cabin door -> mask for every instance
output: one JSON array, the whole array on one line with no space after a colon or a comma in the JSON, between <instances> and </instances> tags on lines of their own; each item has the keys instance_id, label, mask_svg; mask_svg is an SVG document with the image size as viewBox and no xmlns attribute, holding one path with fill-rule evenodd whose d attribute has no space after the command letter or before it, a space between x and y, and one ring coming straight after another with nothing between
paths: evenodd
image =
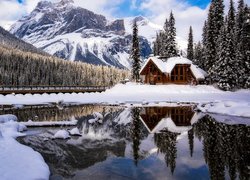
<instances>
[{"instance_id":1,"label":"cabin door","mask_svg":"<svg viewBox=\"0 0 250 180\"><path fill-rule=\"evenodd\" d=\"M155 76L151 73L150 72L149 79L149 83L153 85L157 84L156 83L156 79Z\"/></svg>"}]
</instances>

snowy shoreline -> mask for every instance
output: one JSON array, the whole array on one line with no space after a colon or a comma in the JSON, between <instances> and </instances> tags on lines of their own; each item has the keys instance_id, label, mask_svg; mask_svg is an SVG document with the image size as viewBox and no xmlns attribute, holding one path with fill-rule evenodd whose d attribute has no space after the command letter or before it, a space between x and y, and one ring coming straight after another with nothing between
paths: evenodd
<instances>
[{"instance_id":1,"label":"snowy shoreline","mask_svg":"<svg viewBox=\"0 0 250 180\"><path fill-rule=\"evenodd\" d=\"M18 176L18 179L22 180L45 179L43 180L49 179L50 172L48 166L45 162L41 154L35 151L31 148L27 146L20 144L15 138L26 135L22 132L27 129L23 124L16 122L17 117L13 115L0 115L0 169L1 179L16 179Z\"/></svg>"},{"instance_id":2,"label":"snowy shoreline","mask_svg":"<svg viewBox=\"0 0 250 180\"><path fill-rule=\"evenodd\" d=\"M49 104L53 103L61 105L59 103L68 104L93 104L116 105L128 106L133 105L145 105L149 104L154 105L163 105L169 103L193 103L198 105L198 109L205 113L213 113L236 116L246 117L250 117L250 90L241 90L233 92L222 91L211 86L201 85L196 86L184 85L141 85L133 83L127 83L126 85L122 84L119 84L101 93L70 93L61 94L63 93L55 94L33 94L35 95L27 94L23 95L19 94L13 94L4 96L0 94L0 105L13 105L11 106Z\"/></svg>"}]
</instances>

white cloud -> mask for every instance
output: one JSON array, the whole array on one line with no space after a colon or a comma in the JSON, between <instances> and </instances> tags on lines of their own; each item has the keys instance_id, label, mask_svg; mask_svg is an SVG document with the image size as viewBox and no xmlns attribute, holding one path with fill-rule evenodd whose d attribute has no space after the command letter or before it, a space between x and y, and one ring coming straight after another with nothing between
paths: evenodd
<instances>
[{"instance_id":1,"label":"white cloud","mask_svg":"<svg viewBox=\"0 0 250 180\"><path fill-rule=\"evenodd\" d=\"M74 0L75 4L81 7L85 8L94 12L100 14L104 15L110 18L114 17L114 13L117 9L118 5L124 1L125 0Z\"/></svg>"},{"instance_id":2,"label":"white cloud","mask_svg":"<svg viewBox=\"0 0 250 180\"><path fill-rule=\"evenodd\" d=\"M0 8L1 6L0 13L0 26L1 26L7 29L15 20L19 18L24 14L22 8L23 7L14 0L1 0L0 3Z\"/></svg>"},{"instance_id":3,"label":"white cloud","mask_svg":"<svg viewBox=\"0 0 250 180\"><path fill-rule=\"evenodd\" d=\"M131 0L131 3L130 8L132 9L136 9L137 7L136 2L137 4L137 0Z\"/></svg>"},{"instance_id":4,"label":"white cloud","mask_svg":"<svg viewBox=\"0 0 250 180\"><path fill-rule=\"evenodd\" d=\"M182 38L187 39L189 27L192 26L193 28L194 37L195 41L197 41L201 39L202 27L205 20L207 16L207 9L202 9L198 7L194 6L191 6L183 1L177 0L164 0L166 1L158 0L147 0L147 1L141 4L141 9L148 12L151 17L149 18L155 23L163 25L166 19L167 18L168 18L171 11L172 9L176 21L177 35L178 36Z\"/></svg>"},{"instance_id":5,"label":"white cloud","mask_svg":"<svg viewBox=\"0 0 250 180\"><path fill-rule=\"evenodd\" d=\"M201 40L202 28L205 20L206 20L209 7L208 5L205 10L195 6L192 6L183 0L146 0L141 4L140 8L145 11L148 12L148 15L153 22L157 24L163 25L165 21L169 16L169 15L172 9L176 20L177 35L181 37L182 38L187 39L190 24L193 28L194 37L195 41ZM229 8L229 4L230 0L224 0L225 8L225 13L226 15ZM238 0L234 0L234 5L236 10L238 5ZM249 5L250 4L250 0L245 0L244 2Z\"/></svg>"},{"instance_id":6,"label":"white cloud","mask_svg":"<svg viewBox=\"0 0 250 180\"><path fill-rule=\"evenodd\" d=\"M207 16L208 6L205 10L198 7L192 6L187 3L186 0L130 0L131 4L130 8L134 9L138 8L144 12L148 18L152 20L155 24L163 25L165 20L169 15L169 14L172 9L176 20L177 35L183 38L187 38L188 30L190 25L192 25L194 32L194 36L196 41L201 39L202 27L205 20ZM21 16L25 15L31 12L35 7L40 0L25 0L23 4L19 4L16 0L0 0L0 25L6 28L8 28L12 23L21 18ZM76 5L106 16L109 18L114 18L120 4L123 2L129 0L74 0ZM230 0L225 0L226 10L227 11ZM47 0L53 2L57 2L61 0ZM245 0L245 3L250 4L250 0ZM235 8L237 7L237 3L235 3ZM234 2L238 2L238 0L234 0Z\"/></svg>"}]
</instances>

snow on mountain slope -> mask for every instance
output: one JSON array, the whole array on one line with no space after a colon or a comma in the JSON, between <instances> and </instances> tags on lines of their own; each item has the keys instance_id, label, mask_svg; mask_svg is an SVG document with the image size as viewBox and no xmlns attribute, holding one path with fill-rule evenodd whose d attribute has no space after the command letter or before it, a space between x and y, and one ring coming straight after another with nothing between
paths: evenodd
<instances>
[{"instance_id":1,"label":"snow on mountain slope","mask_svg":"<svg viewBox=\"0 0 250 180\"><path fill-rule=\"evenodd\" d=\"M136 16L138 17L129 17L124 19L126 33L132 34L132 29L131 27L134 20L136 20L138 24L139 34L140 35L147 38L147 39L150 43L152 45L155 40L156 36L156 33L163 30L163 26L156 24L152 22L148 19L146 17L140 16ZM185 52L187 48L187 40L181 37L177 36L176 39L177 45L179 49L184 51Z\"/></svg>"},{"instance_id":2,"label":"snow on mountain slope","mask_svg":"<svg viewBox=\"0 0 250 180\"><path fill-rule=\"evenodd\" d=\"M139 35L146 37L149 41L151 44L154 41L156 36L156 32L163 30L163 27L159 25L155 24L151 22L145 17L141 16L136 16L138 17L129 17L124 19L125 29L127 33L132 34L132 27L131 29L134 20L136 20L138 24L138 26L139 32L138 30Z\"/></svg>"},{"instance_id":3,"label":"snow on mountain slope","mask_svg":"<svg viewBox=\"0 0 250 180\"><path fill-rule=\"evenodd\" d=\"M132 35L132 23L134 19L138 22L140 39L141 55L143 59L146 59L152 51L152 45L158 31L162 30L162 26L153 23L145 17L140 16L114 20L113 21L107 20L104 16L96 14L86 9L74 5L73 0L61 0L60 2L54 3L46 1L39 2L36 7L29 15L22 18L13 25L10 30L11 33L25 41L32 44L50 54L65 59L73 61L75 60L100 65L109 65L121 68L130 68L131 61L130 54ZM187 45L186 41L177 36L177 43L179 48L185 51Z\"/></svg>"},{"instance_id":4,"label":"snow on mountain slope","mask_svg":"<svg viewBox=\"0 0 250 180\"><path fill-rule=\"evenodd\" d=\"M39 2L36 8L32 11L30 15L24 17L12 26L10 32L16 36L42 49L50 54L66 59L73 60L83 61L88 63L106 65L110 65L122 68L125 67L129 68L131 63L129 57L131 45L131 34L125 32L124 20L120 20L108 21L104 16L96 14L86 9L74 5L72 0L62 0L61 2L55 3L44 1ZM150 44L146 38L140 37L141 54L143 58L146 58L151 52ZM127 29L131 28L130 25Z\"/></svg>"}]
</instances>

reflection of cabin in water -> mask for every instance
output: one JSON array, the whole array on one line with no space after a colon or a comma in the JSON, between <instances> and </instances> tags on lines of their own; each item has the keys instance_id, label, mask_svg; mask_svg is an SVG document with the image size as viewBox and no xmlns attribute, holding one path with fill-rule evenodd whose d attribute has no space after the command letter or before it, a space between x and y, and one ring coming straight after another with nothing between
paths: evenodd
<instances>
[{"instance_id":1,"label":"reflection of cabin in water","mask_svg":"<svg viewBox=\"0 0 250 180\"><path fill-rule=\"evenodd\" d=\"M192 61L182 57L175 57L166 59L158 57L150 57L145 63L143 67L141 68L140 75L142 79L143 82L147 84L166 84L170 83L179 84L197 84L203 81L207 75L204 71L193 64L192 65Z\"/></svg>"},{"instance_id":2,"label":"reflection of cabin in water","mask_svg":"<svg viewBox=\"0 0 250 180\"><path fill-rule=\"evenodd\" d=\"M140 116L143 123L146 127L150 133L154 133L161 129L165 128L165 126L168 126L168 122L172 121L176 127L187 127L191 126L191 121L194 115L194 113L192 109L192 106L180 106L176 107L146 107L141 111Z\"/></svg>"}]
</instances>

